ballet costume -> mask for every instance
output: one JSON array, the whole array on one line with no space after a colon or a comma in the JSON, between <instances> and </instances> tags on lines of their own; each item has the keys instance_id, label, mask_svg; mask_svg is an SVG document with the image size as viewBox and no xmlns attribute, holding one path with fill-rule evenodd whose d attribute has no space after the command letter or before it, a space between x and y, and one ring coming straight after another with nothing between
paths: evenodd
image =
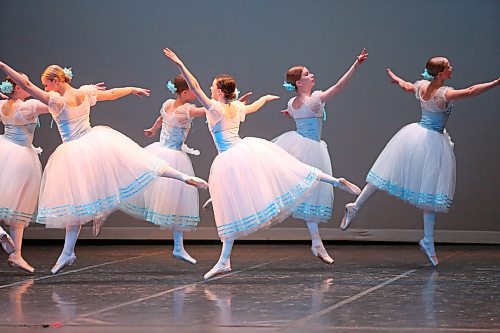
<instances>
[{"instance_id":1,"label":"ballet costume","mask_svg":"<svg viewBox=\"0 0 500 333\"><path fill-rule=\"evenodd\" d=\"M421 88L428 85L429 81L421 80L414 83L415 95L421 106L421 122L407 125L395 134L378 157L368 174L366 179L367 185L355 203L346 205L346 213L341 226L345 230L366 200L376 191L380 190L405 201L424 211L424 238L419 242L420 246L435 267L438 263L434 248L433 235L435 216L435 212L447 212L452 204L455 189L456 167L452 141L445 128L453 105L447 101L445 95L447 90L452 88L444 86L439 88L429 100L424 100L421 95Z\"/></svg>"},{"instance_id":2,"label":"ballet costume","mask_svg":"<svg viewBox=\"0 0 500 333\"><path fill-rule=\"evenodd\" d=\"M306 194L318 184L318 169L300 162L281 148L264 139L249 137L241 139L239 135L239 124L245 120L245 115L242 109L242 103L238 101L231 103L237 107L236 116L231 119L224 116L225 109L221 103L212 99L212 104L207 112L208 124L219 154L214 160L211 167L209 179L209 188L213 203L213 207L218 234L222 240L232 240L240 238L284 220L301 201Z\"/></svg>"},{"instance_id":3,"label":"ballet costume","mask_svg":"<svg viewBox=\"0 0 500 333\"><path fill-rule=\"evenodd\" d=\"M199 213L199 197L197 189L175 179L158 178L130 203L124 204L123 210L134 216L148 221L161 227L172 229L174 233L174 249L173 256L193 264L197 261L186 253L183 246L183 232L195 230L200 220ZM191 103L186 103L174 109L175 99L169 99L163 103L160 112L162 119L162 128L159 141L148 145L145 149L165 161L172 167L190 176L194 176L193 166L187 153L200 153L187 147L184 142L189 132L193 118L190 112L197 107Z\"/></svg>"},{"instance_id":4,"label":"ballet costume","mask_svg":"<svg viewBox=\"0 0 500 333\"><path fill-rule=\"evenodd\" d=\"M231 270L229 257L234 240L248 235L282 221L291 215L293 211L322 180L334 184L337 180L314 167L301 162L277 145L259 138L249 137L241 139L239 135L239 126L245 119L242 102L230 102L238 110L233 118L226 117L223 104L213 99L207 113L208 126L219 154L212 163L209 179L209 187L218 234L224 244L217 264L204 276L206 279Z\"/></svg>"},{"instance_id":5,"label":"ballet costume","mask_svg":"<svg viewBox=\"0 0 500 333\"><path fill-rule=\"evenodd\" d=\"M325 103L321 101L320 96L321 91L314 91L304 102L298 109L293 108L294 97L289 100L287 110L288 114L293 118L296 124L296 131L289 131L279 136L271 141L284 149L299 160L307 164L317 168L332 176L332 167L327 145L321 138L323 124L326 119ZM333 264L333 260L327 252L322 242L319 232L318 223L323 222L328 222L332 215L334 195L332 185L325 183L320 183L294 210L292 216L305 221L312 239L312 253L328 264Z\"/></svg>"},{"instance_id":6,"label":"ballet costume","mask_svg":"<svg viewBox=\"0 0 500 333\"><path fill-rule=\"evenodd\" d=\"M41 179L42 169L38 155L42 149L32 147L34 133L38 120L37 108L46 106L33 98L19 104L14 112L8 116L0 112L1 121L4 125L4 134L0 136L0 160L7 164L0 169L0 187L2 191L0 198L0 219L9 225L11 234L14 239L15 248L8 261L9 265L23 269L29 272L35 271L21 256L21 248L24 229L30 223L35 220L36 210ZM0 101L1 110L7 101Z\"/></svg>"},{"instance_id":7,"label":"ballet costume","mask_svg":"<svg viewBox=\"0 0 500 333\"><path fill-rule=\"evenodd\" d=\"M327 145L321 138L321 136L325 113L324 104L319 98L320 91L315 91L304 102L298 109L294 109L292 104L296 97L289 100L287 110L289 114L294 120L296 124L296 131L289 131L279 136L272 141L302 162L315 167L332 176L332 167ZM324 183L320 183L294 210L292 216L310 222L327 222L332 217L332 209L334 197L333 188L330 184Z\"/></svg>"},{"instance_id":8,"label":"ballet costume","mask_svg":"<svg viewBox=\"0 0 500 333\"><path fill-rule=\"evenodd\" d=\"M79 88L85 95L85 99L80 105L73 107L66 104L62 96L52 91L48 103L49 111L58 127L63 144L59 145L49 158L42 177L38 213L36 221L50 228L66 228L65 246L62 253L51 272L55 274L66 265L71 265L76 259L74 249L81 225L94 220L94 234L97 234L105 218L138 195L158 176L170 176L185 181L185 175L167 166L166 162L147 151L123 134L106 126L89 126L90 107L96 104L96 86L88 85Z\"/></svg>"}]
</instances>

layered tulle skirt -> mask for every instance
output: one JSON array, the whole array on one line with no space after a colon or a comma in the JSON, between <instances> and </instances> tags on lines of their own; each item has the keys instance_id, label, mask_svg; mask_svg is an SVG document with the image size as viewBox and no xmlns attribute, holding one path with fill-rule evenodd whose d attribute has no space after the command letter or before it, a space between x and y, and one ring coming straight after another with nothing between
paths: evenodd
<instances>
[{"instance_id":1,"label":"layered tulle skirt","mask_svg":"<svg viewBox=\"0 0 500 333\"><path fill-rule=\"evenodd\" d=\"M160 174L164 166L165 162L139 146L133 141L124 135L108 127L102 126L96 126L82 136L74 140L62 143L50 157L43 173L40 194L37 222L53 228L63 228L67 225L80 225L97 218L103 218L134 198Z\"/></svg>"},{"instance_id":2,"label":"layered tulle skirt","mask_svg":"<svg viewBox=\"0 0 500 333\"><path fill-rule=\"evenodd\" d=\"M320 171L316 168L302 163L278 146L266 140L255 138L244 138L234 146L216 157L211 167L209 181L209 188L212 199L217 230L221 239L237 239L282 221L292 214L292 210L300 203L319 182L318 176Z\"/></svg>"},{"instance_id":3,"label":"layered tulle skirt","mask_svg":"<svg viewBox=\"0 0 500 333\"><path fill-rule=\"evenodd\" d=\"M123 206L124 210L135 217L149 221L161 227L171 228L176 230L187 231L195 229L200 221L199 212L199 199L198 190L194 187L174 179L164 178L159 177L139 195ZM145 149L168 163L168 165L190 176L194 176L194 170L190 159L186 153L182 151L163 147L160 143L156 142L144 148Z\"/></svg>"},{"instance_id":4,"label":"layered tulle skirt","mask_svg":"<svg viewBox=\"0 0 500 333\"><path fill-rule=\"evenodd\" d=\"M324 141L318 141L312 140L301 135L295 131L289 131L279 136L272 141L302 162L309 165L317 168L332 176L332 167L327 145ZM293 217L305 220L309 222L326 222L331 219L334 196L332 185L325 183L319 183L304 199L293 211Z\"/></svg>"},{"instance_id":5,"label":"layered tulle skirt","mask_svg":"<svg viewBox=\"0 0 500 333\"><path fill-rule=\"evenodd\" d=\"M38 151L30 145L29 147L21 146L12 142L4 137L0 135L0 161L2 161L2 165L0 169L0 219L10 226L23 226L27 225L34 220L40 186L42 171L41 164L38 155Z\"/></svg>"},{"instance_id":6,"label":"layered tulle skirt","mask_svg":"<svg viewBox=\"0 0 500 333\"><path fill-rule=\"evenodd\" d=\"M447 132L442 133L427 129L416 123L403 127L389 142L379 156L367 176L367 180L379 189L408 202L421 209L439 212L447 212L452 203L455 188L456 168L453 144Z\"/></svg>"}]
</instances>

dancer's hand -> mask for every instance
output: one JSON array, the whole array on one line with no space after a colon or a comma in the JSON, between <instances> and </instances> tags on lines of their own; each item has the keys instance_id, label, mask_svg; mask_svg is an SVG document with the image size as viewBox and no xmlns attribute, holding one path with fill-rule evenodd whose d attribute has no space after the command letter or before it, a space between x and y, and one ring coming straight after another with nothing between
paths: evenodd
<instances>
[{"instance_id":1,"label":"dancer's hand","mask_svg":"<svg viewBox=\"0 0 500 333\"><path fill-rule=\"evenodd\" d=\"M249 93L246 93L238 99L239 101L245 103L243 104L248 104L248 99L253 93L251 92L247 92Z\"/></svg>"},{"instance_id":2,"label":"dancer's hand","mask_svg":"<svg viewBox=\"0 0 500 333\"><path fill-rule=\"evenodd\" d=\"M266 102L268 102L279 99L281 97L274 95L265 95L264 98Z\"/></svg>"},{"instance_id":3,"label":"dancer's hand","mask_svg":"<svg viewBox=\"0 0 500 333\"><path fill-rule=\"evenodd\" d=\"M150 95L150 91L149 89L133 87L132 89L132 93L136 95L141 97L144 96L148 96Z\"/></svg>"},{"instance_id":4,"label":"dancer's hand","mask_svg":"<svg viewBox=\"0 0 500 333\"><path fill-rule=\"evenodd\" d=\"M290 118L291 118L291 116L287 109L283 110L281 110L280 113L284 116Z\"/></svg>"},{"instance_id":5,"label":"dancer's hand","mask_svg":"<svg viewBox=\"0 0 500 333\"><path fill-rule=\"evenodd\" d=\"M367 59L368 55L368 54L365 48L364 48L360 54L361 55L357 56L357 61L360 65L362 63Z\"/></svg>"},{"instance_id":6,"label":"dancer's hand","mask_svg":"<svg viewBox=\"0 0 500 333\"><path fill-rule=\"evenodd\" d=\"M391 80L391 83L398 84L399 82L399 77L397 77L388 67L387 69L387 73L389 76Z\"/></svg>"},{"instance_id":7,"label":"dancer's hand","mask_svg":"<svg viewBox=\"0 0 500 333\"><path fill-rule=\"evenodd\" d=\"M155 127L150 127L152 128L146 129L144 131L144 135L147 137L151 137L155 135L157 131L153 128Z\"/></svg>"},{"instance_id":8,"label":"dancer's hand","mask_svg":"<svg viewBox=\"0 0 500 333\"><path fill-rule=\"evenodd\" d=\"M100 82L95 84L94 85L97 90L103 91L106 90L106 87L104 82Z\"/></svg>"},{"instance_id":9,"label":"dancer's hand","mask_svg":"<svg viewBox=\"0 0 500 333\"><path fill-rule=\"evenodd\" d=\"M180 66L182 65L182 61L180 59L173 51L168 48L164 48L163 51L165 56L171 59L175 64Z\"/></svg>"},{"instance_id":10,"label":"dancer's hand","mask_svg":"<svg viewBox=\"0 0 500 333\"><path fill-rule=\"evenodd\" d=\"M208 211L213 210L213 205L212 198L210 198L203 204L202 208L204 211Z\"/></svg>"}]
</instances>

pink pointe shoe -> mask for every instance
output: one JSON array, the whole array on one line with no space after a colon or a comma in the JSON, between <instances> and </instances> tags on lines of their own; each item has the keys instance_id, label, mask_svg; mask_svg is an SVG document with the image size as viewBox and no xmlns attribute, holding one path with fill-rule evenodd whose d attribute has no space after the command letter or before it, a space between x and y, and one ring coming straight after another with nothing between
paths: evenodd
<instances>
[{"instance_id":1,"label":"pink pointe shoe","mask_svg":"<svg viewBox=\"0 0 500 333\"><path fill-rule=\"evenodd\" d=\"M197 260L190 256L184 249L180 250L179 250L173 249L175 250L171 253L174 258L182 260L194 265L195 264L197 263Z\"/></svg>"},{"instance_id":2,"label":"pink pointe shoe","mask_svg":"<svg viewBox=\"0 0 500 333\"><path fill-rule=\"evenodd\" d=\"M69 256L60 257L56 263L51 270L51 273L55 275L56 274L62 270L65 266L71 266L76 260L76 256L77 255L73 254Z\"/></svg>"},{"instance_id":3,"label":"pink pointe shoe","mask_svg":"<svg viewBox=\"0 0 500 333\"><path fill-rule=\"evenodd\" d=\"M27 272L32 273L36 270L35 269L21 257L14 257L10 256L8 260L8 265L14 268L19 268Z\"/></svg>"},{"instance_id":4,"label":"pink pointe shoe","mask_svg":"<svg viewBox=\"0 0 500 333\"><path fill-rule=\"evenodd\" d=\"M346 178L339 178L339 183L337 187L339 189L346 192L354 195L358 195L361 193L361 189L359 187L345 179Z\"/></svg>"},{"instance_id":5,"label":"pink pointe shoe","mask_svg":"<svg viewBox=\"0 0 500 333\"><path fill-rule=\"evenodd\" d=\"M204 180L198 177L190 176L184 182L189 185L193 186L199 189L207 189L208 187L208 183Z\"/></svg>"},{"instance_id":6,"label":"pink pointe shoe","mask_svg":"<svg viewBox=\"0 0 500 333\"><path fill-rule=\"evenodd\" d=\"M103 215L99 215L99 216L94 217L92 227L92 232L93 236L97 237L100 233L103 225L106 218L107 217Z\"/></svg>"},{"instance_id":7,"label":"pink pointe shoe","mask_svg":"<svg viewBox=\"0 0 500 333\"><path fill-rule=\"evenodd\" d=\"M359 210L355 203L347 203L345 207L345 213L342 219L340 227L343 231L347 230L349 226L353 220L356 216Z\"/></svg>"},{"instance_id":8,"label":"pink pointe shoe","mask_svg":"<svg viewBox=\"0 0 500 333\"><path fill-rule=\"evenodd\" d=\"M326 250L323 245L315 245L317 246L312 246L311 249L312 254L320 259L320 260L329 265L333 265L334 261L334 259L330 257L330 256Z\"/></svg>"},{"instance_id":9,"label":"pink pointe shoe","mask_svg":"<svg viewBox=\"0 0 500 333\"><path fill-rule=\"evenodd\" d=\"M10 255L11 254L15 251L15 246L13 241L11 237L2 229L1 231L0 229L0 242L2 247L6 253Z\"/></svg>"},{"instance_id":10,"label":"pink pointe shoe","mask_svg":"<svg viewBox=\"0 0 500 333\"><path fill-rule=\"evenodd\" d=\"M211 270L204 275L204 279L207 280L217 276L223 274L231 272L231 268L230 264L225 265L217 263Z\"/></svg>"},{"instance_id":11,"label":"pink pointe shoe","mask_svg":"<svg viewBox=\"0 0 500 333\"><path fill-rule=\"evenodd\" d=\"M438 266L439 262L437 257L435 251L431 245L423 239L422 238L419 242L420 249L425 253L428 258L428 259L430 262L434 267Z\"/></svg>"}]
</instances>

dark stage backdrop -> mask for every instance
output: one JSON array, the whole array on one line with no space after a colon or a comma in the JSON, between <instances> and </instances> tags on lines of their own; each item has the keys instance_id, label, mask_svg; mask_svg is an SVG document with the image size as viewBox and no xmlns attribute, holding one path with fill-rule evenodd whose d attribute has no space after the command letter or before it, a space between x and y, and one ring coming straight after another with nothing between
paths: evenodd
<instances>
[{"instance_id":1,"label":"dark stage backdrop","mask_svg":"<svg viewBox=\"0 0 500 333\"><path fill-rule=\"evenodd\" d=\"M443 55L449 57L454 68L454 76L447 84L457 88L497 78L500 72L500 0L466 1L462 0L308 1L261 0L243 1L150 1L112 0L72 1L64 0L28 1L2 0L0 15L0 59L26 74L40 87L40 74L47 65L54 63L73 68L75 86L104 81L108 87L135 85L150 88L152 92L149 98L130 96L117 101L99 103L92 111L92 124L111 126L144 146L158 139L145 138L142 131L156 120L162 101L173 96L165 89L165 83L179 72L163 55L162 48L168 46L178 53L199 80L207 93L214 75L227 72L234 75L242 92L252 91L256 97L268 93L280 95L281 100L268 104L258 113L248 117L241 129L241 135L271 139L286 131L294 129L294 122L279 115L292 95L281 87L287 69L292 65L305 64L316 76L316 89L325 89L335 82L350 66L364 46L371 54L344 91L327 103L328 118L323 135L332 156L334 174L364 185L367 171L393 134L406 124L419 121L420 109L414 96L389 83L386 67L410 81L418 80L427 59L432 56ZM457 181L455 201L449 214L438 214L436 241L478 242L500 243L499 156L500 88L475 98L456 102L447 128L454 142L457 162ZM345 204L355 198L343 193L336 193L334 217L321 227L325 239L417 240L422 233L421 211L380 192L369 201L349 232L341 233L338 228ZM116 212L107 221L101 238L169 238L170 233ZM206 179L216 151L204 120L199 119L195 122L187 143L203 152L192 160L197 175ZM304 223L291 218L271 230L255 234L252 239L308 239ZM42 162L44 166L52 151L61 143L56 127L50 128L51 117L43 116L34 143L43 147ZM186 238L217 239L212 213L201 212L200 231L188 234ZM34 225L26 235L32 238L62 237L63 232L46 230ZM201 192L200 202L208 198L208 192ZM8 161L2 161L1 168L9 167ZM82 236L89 236L87 229Z\"/></svg>"}]
</instances>

